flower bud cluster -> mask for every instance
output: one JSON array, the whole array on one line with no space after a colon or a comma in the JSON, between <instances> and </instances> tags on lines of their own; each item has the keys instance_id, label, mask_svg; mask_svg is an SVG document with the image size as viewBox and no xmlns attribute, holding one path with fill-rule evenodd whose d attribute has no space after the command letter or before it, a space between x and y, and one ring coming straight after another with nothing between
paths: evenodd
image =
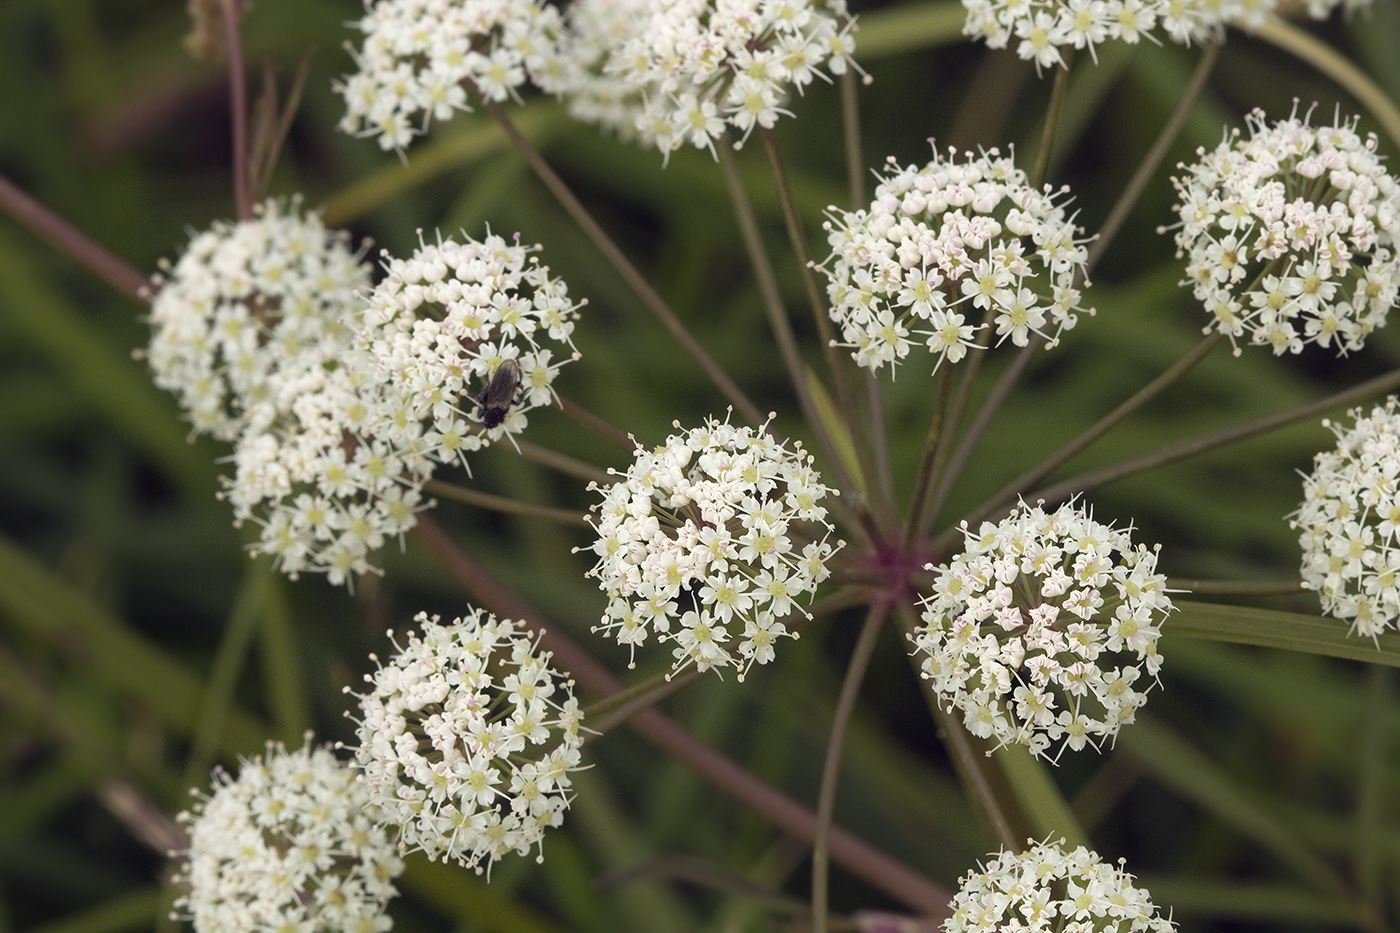
<instances>
[{"instance_id":1,"label":"flower bud cluster","mask_svg":"<svg viewBox=\"0 0 1400 933\"><path fill-rule=\"evenodd\" d=\"M1373 638L1400 624L1400 496L1397 486L1400 464L1400 400L1393 396L1365 416L1360 408L1353 412L1355 423L1349 428L1323 421L1338 436L1337 448L1317 454L1312 472L1303 479L1304 500L1289 524L1301 532L1302 561L1300 574L1305 587L1319 592L1323 613L1351 622L1353 634Z\"/></svg>"},{"instance_id":2,"label":"flower bud cluster","mask_svg":"<svg viewBox=\"0 0 1400 933\"><path fill-rule=\"evenodd\" d=\"M954 914L942 924L945 933L998 933L1010 930L1038 933L1057 931L1094 931L1098 933L1168 933L1175 929L1173 922L1159 915L1146 890L1133 886L1133 876L1102 861L1096 853L1080 846L1067 853L1062 848L1063 842L1031 843L1023 853L1001 852L977 872L962 878L951 905Z\"/></svg>"},{"instance_id":3,"label":"flower bud cluster","mask_svg":"<svg viewBox=\"0 0 1400 933\"><path fill-rule=\"evenodd\" d=\"M569 93L576 96L575 114L614 126L629 117L641 142L666 154L686 144L711 149L730 126L746 138L755 126L773 127L791 90L801 92L816 78L830 80L827 73L840 75L853 66L853 22L842 0L673 0L619 5L598 0L583 0L570 14L573 33L580 39L571 54L578 72Z\"/></svg>"},{"instance_id":4,"label":"flower bud cluster","mask_svg":"<svg viewBox=\"0 0 1400 933\"><path fill-rule=\"evenodd\" d=\"M1198 161L1173 180L1179 199L1175 238L1178 257L1186 257L1187 280L1213 320L1205 330L1271 347L1276 355L1301 352L1305 343L1334 348L1341 355L1361 348L1370 332L1384 324L1400 290L1400 183L1383 169L1374 133L1362 139L1353 120L1316 128L1296 116L1270 125L1261 111L1248 116L1249 139L1235 131L1212 152L1198 151Z\"/></svg>"},{"instance_id":5,"label":"flower bud cluster","mask_svg":"<svg viewBox=\"0 0 1400 933\"><path fill-rule=\"evenodd\" d=\"M946 566L933 568L940 574L924 606L924 626L916 636L916 650L925 654L921 670L943 701L962 711L965 726L978 737L1027 745L1033 754L1044 757L1053 744L1077 750L1115 738L1121 724L1132 722L1152 683L1138 684L1144 672L1155 680L1162 660L1156 649L1162 623L1172 608L1163 576L1155 572L1157 552L1131 543L1128 533L1100 523L1070 502L1052 513L1022 504L998 524L986 522L976 534L965 530L966 548Z\"/></svg>"},{"instance_id":6,"label":"flower bud cluster","mask_svg":"<svg viewBox=\"0 0 1400 933\"><path fill-rule=\"evenodd\" d=\"M782 620L794 612L805 612L797 601L810 596L828 573L826 562L840 545L826 542L831 530L822 501L829 492L802 449L792 452L760 430L710 420L702 427L669 437L665 445L650 451L638 447L635 463L619 481L606 489L594 523L598 537L593 549L599 559L591 572L610 602L599 629L634 649L654 630L662 641L673 641L677 668L694 663L699 670L740 666L740 680L753 663L766 664L773 658L776 639L791 634Z\"/></svg>"},{"instance_id":7,"label":"flower bud cluster","mask_svg":"<svg viewBox=\"0 0 1400 933\"><path fill-rule=\"evenodd\" d=\"M175 881L189 890L174 903L178 915L191 920L199 933L243 933L250 930L294 930L317 933L379 933L392 927L385 906L397 893L393 881L404 869L397 848L376 820L380 813L370 804L368 790L327 749L309 746L289 753L282 746L269 744L266 756L244 761L236 778L216 770L213 792L179 819L190 826L190 845Z\"/></svg>"},{"instance_id":8,"label":"flower bud cluster","mask_svg":"<svg viewBox=\"0 0 1400 933\"><path fill-rule=\"evenodd\" d=\"M1074 327L1081 308L1075 273L1082 274L1087 251L1054 193L1030 188L1025 173L995 149L958 161L955 149L944 159L937 153L927 165L899 167L891 157L869 209L848 212L829 207L828 240L833 252L821 266L829 281L830 312L855 360L873 371L906 358L911 346L910 336L921 337L938 365L960 361L986 322L995 322L998 343L1008 337L1018 346L1026 346L1031 332L1046 335L1053 347L1062 331Z\"/></svg>"},{"instance_id":9,"label":"flower bud cluster","mask_svg":"<svg viewBox=\"0 0 1400 933\"><path fill-rule=\"evenodd\" d=\"M448 120L455 111L470 109L465 81L492 101L503 101L528 79L548 93L559 93L564 69L558 44L563 22L556 8L536 0L366 0L366 14L354 25L367 36L356 58L357 72L336 85L348 107L339 127L347 133L378 136L381 148L402 150L414 136L425 132L431 120Z\"/></svg>"},{"instance_id":10,"label":"flower bud cluster","mask_svg":"<svg viewBox=\"0 0 1400 933\"><path fill-rule=\"evenodd\" d=\"M1260 27L1280 4L1278 0L961 0L967 12L963 33L977 39L984 39L990 49L1007 48L1014 40L1019 58L1034 61L1037 68L1066 65L1066 50L1087 48L1096 61L1096 45L1112 39L1135 45L1143 38L1157 42L1154 32L1159 26L1173 42L1188 44L1222 40L1226 24L1250 30ZM1307 13L1314 19L1325 19L1338 6L1344 7L1347 13L1370 4L1371 0L1306 0Z\"/></svg>"},{"instance_id":11,"label":"flower bud cluster","mask_svg":"<svg viewBox=\"0 0 1400 933\"><path fill-rule=\"evenodd\" d=\"M520 625L477 610L444 626L437 616L417 615L421 635L413 634L388 663L366 678L371 690L361 696L356 763L371 802L385 811L404 847L481 870L508 852L523 854L541 845L545 828L560 825L570 800L570 772L580 766L580 714L571 686L549 664L550 657Z\"/></svg>"},{"instance_id":12,"label":"flower bud cluster","mask_svg":"<svg viewBox=\"0 0 1400 933\"><path fill-rule=\"evenodd\" d=\"M553 401L552 385L562 364L579 357L570 340L581 304L569 301L566 285L531 255L538 247L525 247L490 234L483 241L450 239L423 245L408 259L389 258L386 277L371 293L357 345L359 367L384 385L385 407L368 415L375 436L386 440L400 458L422 476L432 472L431 461L465 463L465 454L525 429L528 411ZM518 367L519 384L495 405L483 404L483 395L503 366Z\"/></svg>"}]
</instances>

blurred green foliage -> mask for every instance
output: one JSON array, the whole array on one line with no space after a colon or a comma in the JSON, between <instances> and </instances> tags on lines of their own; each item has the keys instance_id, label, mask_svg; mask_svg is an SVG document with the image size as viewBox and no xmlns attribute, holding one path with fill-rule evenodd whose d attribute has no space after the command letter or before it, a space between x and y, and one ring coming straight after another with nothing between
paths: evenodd
<instances>
[{"instance_id":1,"label":"blurred green foliage","mask_svg":"<svg viewBox=\"0 0 1400 933\"><path fill-rule=\"evenodd\" d=\"M247 559L218 492L226 449L206 439L189 442L175 406L131 355L147 338L141 309L6 218L0 220L0 930L103 931L170 927L164 861L112 814L122 788L167 815L181 810L212 764L257 751L265 739L348 738L343 688L357 686L390 627L403 627L418 610L461 615L465 598L420 553L386 550L384 577L361 580L353 596L316 578L292 582ZM1388 667L1167 634L1162 690L1115 750L1069 758L1052 775L1102 855L1123 858L1186 929L1325 929L1355 924L1354 890L1400 907L1400 722ZM724 405L480 113L458 116L411 149L408 163L334 131L341 109L329 82L352 66L342 47L361 0L261 0L245 21L247 61L288 75L308 47L318 48L302 110L271 189L328 205L329 219L397 255L412 249L421 230L518 232L589 306L576 338L584 359L560 383L570 398L649 442ZM143 271L231 209L225 74L184 54L185 5L163 0L5 0L0 5L0 172ZM807 896L805 851L625 729L594 745L566 826L549 840L545 864L519 859L497 865L491 882L411 859L396 930L637 931L770 929ZM1233 32L1204 98L1095 278L1093 317L1035 363L952 496L944 520L961 515L1191 349L1203 323L1158 225L1170 219L1169 166L1217 140L1253 106L1281 116L1299 99L1327 115L1356 105L1327 79L1265 44ZM705 152L660 157L604 137L547 100L529 100L518 120L714 355L788 434L811 442L777 359L716 167ZM957 5L915 1L864 10L871 50L856 49L874 82L860 91L866 163L926 161L929 142L1034 151L1050 83L1010 56L960 42ZM1167 573L1205 579L1287 580L1297 575L1297 544L1284 519L1301 497L1298 474L1332 435L1312 421L1093 491L1095 510L1162 544ZM992 847L958 788L901 646L891 633L880 647L848 745L836 820L947 887ZM801 801L813 803L836 692L859 617L821 621L742 685L707 677L666 704L686 727ZM1198 52L1143 43L1076 62L1050 179L1071 186L1081 224L1094 231L1175 104ZM1349 360L1221 352L1062 471L1060 477L1317 398L1400 365L1400 338L1391 330ZM578 532L444 502L436 513L461 544L559 627L582 641L603 608ZM836 89L816 85L777 127L798 201L820 254L823 210L846 199ZM1370 16L1312 27L1400 100L1400 15L1394 0L1378 0ZM916 361L884 385L897 487L908 497L935 386ZM755 144L738 155L809 363L821 362L767 171ZM584 509L594 498L578 484L495 448L472 461L477 486L521 499ZM548 410L531 423L532 441L605 466L622 466L618 453ZM833 907L842 912L897 906L837 870ZM1315 613L1311 598L1251 600L1274 610ZM992 353L976 393L984 396L1009 355ZM647 651L629 680L661 669L669 659ZM624 674L622 651L593 642L594 654Z\"/></svg>"}]
</instances>

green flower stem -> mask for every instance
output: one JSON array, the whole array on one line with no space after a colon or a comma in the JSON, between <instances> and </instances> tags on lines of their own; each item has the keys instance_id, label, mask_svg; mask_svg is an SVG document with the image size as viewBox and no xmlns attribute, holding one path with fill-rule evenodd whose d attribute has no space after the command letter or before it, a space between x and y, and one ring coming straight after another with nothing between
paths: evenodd
<instances>
[{"instance_id":1,"label":"green flower stem","mask_svg":"<svg viewBox=\"0 0 1400 933\"><path fill-rule=\"evenodd\" d=\"M1271 581L1257 581L1209 580L1174 578L1168 578L1166 582L1167 589L1187 592L1194 596L1263 596L1296 595L1306 592L1299 580Z\"/></svg>"},{"instance_id":2,"label":"green flower stem","mask_svg":"<svg viewBox=\"0 0 1400 933\"><path fill-rule=\"evenodd\" d=\"M583 512L541 506L497 495L482 492L455 484L437 480L429 480L423 484L423 489L435 495L506 514L513 514L573 526L592 528Z\"/></svg>"},{"instance_id":3,"label":"green flower stem","mask_svg":"<svg viewBox=\"0 0 1400 933\"><path fill-rule=\"evenodd\" d=\"M555 393L555 404L567 417L630 454L634 454L637 446L631 435L619 429L570 400Z\"/></svg>"},{"instance_id":4,"label":"green flower stem","mask_svg":"<svg viewBox=\"0 0 1400 933\"><path fill-rule=\"evenodd\" d=\"M1191 110L1202 92L1219 54L1219 42L1205 46L1185 93L1145 157L1113 206L1090 246L1082 275L1076 277L1076 287L1086 281L1115 237L1186 122ZM1038 333L1029 342L1003 374L960 442L943 474L930 511L931 519L936 519L951 492L953 485L962 473L989 425L1045 341Z\"/></svg>"},{"instance_id":5,"label":"green flower stem","mask_svg":"<svg viewBox=\"0 0 1400 933\"><path fill-rule=\"evenodd\" d=\"M862 143L857 81L854 69L848 66L839 79L841 99L843 136L851 210L856 211L865 207L865 170Z\"/></svg>"},{"instance_id":6,"label":"green flower stem","mask_svg":"<svg viewBox=\"0 0 1400 933\"><path fill-rule=\"evenodd\" d=\"M525 459L551 468L568 475L605 487L610 485L616 480L613 475L588 463L528 442L517 439L513 446L516 452Z\"/></svg>"},{"instance_id":7,"label":"green flower stem","mask_svg":"<svg viewBox=\"0 0 1400 933\"><path fill-rule=\"evenodd\" d=\"M253 204L249 182L246 85L239 24L240 13L237 0L220 0L229 69L229 81L234 197L237 216L240 221L247 221L253 217Z\"/></svg>"},{"instance_id":8,"label":"green flower stem","mask_svg":"<svg viewBox=\"0 0 1400 933\"><path fill-rule=\"evenodd\" d=\"M143 303L149 303L149 293L153 291L150 278L91 239L42 204L30 197L5 177L0 174L0 208L32 232L121 293Z\"/></svg>"},{"instance_id":9,"label":"green flower stem","mask_svg":"<svg viewBox=\"0 0 1400 933\"><path fill-rule=\"evenodd\" d=\"M919 536L918 528L924 512L931 483L935 475L935 466L939 451L946 448L943 435L945 418L952 386L952 364L943 366L943 372L925 440L923 453L917 471L904 542L906 550Z\"/></svg>"},{"instance_id":10,"label":"green flower stem","mask_svg":"<svg viewBox=\"0 0 1400 933\"><path fill-rule=\"evenodd\" d=\"M538 152L517 128L499 104L484 97L468 81L468 89L500 125L507 136L537 176L663 325L746 420L755 425L763 423L764 415L690 333L661 296L647 281Z\"/></svg>"},{"instance_id":11,"label":"green flower stem","mask_svg":"<svg viewBox=\"0 0 1400 933\"><path fill-rule=\"evenodd\" d=\"M1036 466L1026 471L995 494L980 507L964 519L968 525L973 527L1010 504L1017 497L1091 445L1130 414L1139 409L1178 381L1203 360L1224 338L1220 333L1212 333L1170 368L1083 432L1060 448ZM955 533L961 534L958 528L952 528L939 538ZM1047 495L1047 501L1058 501Z\"/></svg>"},{"instance_id":12,"label":"green flower stem","mask_svg":"<svg viewBox=\"0 0 1400 933\"><path fill-rule=\"evenodd\" d=\"M1104 253L1112 242L1179 134L1204 88L1220 53L1220 42L1210 42L1205 46L1184 94L1158 136L1106 217L1089 248L1084 271L1085 278L1092 273Z\"/></svg>"},{"instance_id":13,"label":"green flower stem","mask_svg":"<svg viewBox=\"0 0 1400 933\"><path fill-rule=\"evenodd\" d=\"M867 370L865 374L865 383L870 422L870 431L876 474L874 481L883 500L891 503L895 501L894 485L886 419L879 380L876 374Z\"/></svg>"},{"instance_id":14,"label":"green flower stem","mask_svg":"<svg viewBox=\"0 0 1400 933\"><path fill-rule=\"evenodd\" d=\"M928 513L930 523L939 516L955 483L962 473L988 427L1046 340L1040 334L1033 334L1028 342L1027 346L1021 349L999 379L951 456L947 466L941 471L939 484Z\"/></svg>"},{"instance_id":15,"label":"green flower stem","mask_svg":"<svg viewBox=\"0 0 1400 933\"><path fill-rule=\"evenodd\" d=\"M822 347L836 390L836 403L848 428L862 474L870 480L866 484L867 495L878 488L873 460L859 419L856 414L852 392L844 369L842 357L836 346L831 324L816 276L806 238L777 143L771 129L759 126L758 131L767 157L793 249L801 267L801 273ZM891 507L872 495L876 511L876 524L886 533L896 523Z\"/></svg>"},{"instance_id":16,"label":"green flower stem","mask_svg":"<svg viewBox=\"0 0 1400 933\"><path fill-rule=\"evenodd\" d=\"M991 339L993 314L989 308L975 346L968 354L963 373L933 455L931 474L923 489L916 508L911 508L905 548L927 536L929 528L936 517L936 511L929 508L927 483L937 481L942 488L953 440L957 434L971 398L971 390L979 372Z\"/></svg>"},{"instance_id":17,"label":"green flower stem","mask_svg":"<svg viewBox=\"0 0 1400 933\"><path fill-rule=\"evenodd\" d=\"M1293 409L1175 444L1167 445L1149 453L1073 477L1034 494L1051 502L1062 500L1072 494L1178 461L1314 417L1333 409L1342 408L1400 387L1400 368L1345 391Z\"/></svg>"},{"instance_id":18,"label":"green flower stem","mask_svg":"<svg viewBox=\"0 0 1400 933\"><path fill-rule=\"evenodd\" d=\"M625 723L642 710L649 709L705 675L692 667L678 673L666 672L658 674L638 684L610 695L590 705L582 711L583 720L586 725L587 733L584 737L585 744L596 740L616 727Z\"/></svg>"},{"instance_id":19,"label":"green flower stem","mask_svg":"<svg viewBox=\"0 0 1400 933\"><path fill-rule=\"evenodd\" d=\"M957 717L943 708L929 681L922 676L919 662L911 652L909 658L924 699L938 726L939 735L951 759L967 797L984 828L993 841L1009 851L1020 851L1031 834L1028 822L1002 772L991 760L987 744L968 733ZM896 607L897 618L903 635L912 640L918 628L917 614L912 604L905 602Z\"/></svg>"},{"instance_id":20,"label":"green flower stem","mask_svg":"<svg viewBox=\"0 0 1400 933\"><path fill-rule=\"evenodd\" d=\"M540 637L541 644L584 690L603 698L624 689L620 681L573 641L554 628L547 628L538 614L459 547L431 516L421 515L411 534L417 544L482 607L504 618L519 619ZM661 750L669 754L797 840L810 845L815 837L816 815L704 743L656 709L645 709L633 714L628 725ZM831 858L857 876L910 907L938 920L946 917L952 892L843 830L833 827L831 838Z\"/></svg>"},{"instance_id":21,"label":"green flower stem","mask_svg":"<svg viewBox=\"0 0 1400 933\"><path fill-rule=\"evenodd\" d=\"M1044 182L1048 169L1059 119L1068 87L1070 72L1074 57L1074 48L1066 48L1063 67L1057 70L1034 164L1028 176L1029 186L1037 190Z\"/></svg>"},{"instance_id":22,"label":"green flower stem","mask_svg":"<svg viewBox=\"0 0 1400 933\"><path fill-rule=\"evenodd\" d=\"M877 603L871 605L848 666L835 711L823 769L819 794L816 829L813 845L812 891L813 933L829 933L829 843L844 742L857 699L878 639L889 613L888 605Z\"/></svg>"},{"instance_id":23,"label":"green flower stem","mask_svg":"<svg viewBox=\"0 0 1400 933\"><path fill-rule=\"evenodd\" d=\"M625 723L638 712L652 706L704 676L692 667L680 673L665 672L589 705L582 713L589 733L584 738L585 744L592 741L614 728ZM796 620L786 625L790 631L798 631L822 617L868 601L870 596L864 587L847 587L814 603L805 610L796 610L787 618Z\"/></svg>"},{"instance_id":24,"label":"green flower stem","mask_svg":"<svg viewBox=\"0 0 1400 933\"><path fill-rule=\"evenodd\" d=\"M809 389L802 361L790 320L784 307L772 267L763 244L752 205L739 174L731 148L722 141L715 151L767 315L800 407L804 417L814 432L826 460L831 465L838 486L847 493L854 489L851 479L836 451L825 425L819 417Z\"/></svg>"}]
</instances>

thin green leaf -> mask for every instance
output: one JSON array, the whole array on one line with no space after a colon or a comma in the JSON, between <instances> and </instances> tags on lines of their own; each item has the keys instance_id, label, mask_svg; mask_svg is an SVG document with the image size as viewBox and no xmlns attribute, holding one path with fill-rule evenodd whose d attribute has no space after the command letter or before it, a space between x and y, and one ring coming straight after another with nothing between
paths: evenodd
<instances>
[{"instance_id":1,"label":"thin green leaf","mask_svg":"<svg viewBox=\"0 0 1400 933\"><path fill-rule=\"evenodd\" d=\"M0 305L14 333L47 360L82 395L91 406L158 464L192 499L207 500L215 490L214 469L205 452L188 444L188 435L179 422L174 402L156 389L140 365L133 361L128 352L117 348L104 334L35 274L23 251L0 233Z\"/></svg>"},{"instance_id":2,"label":"thin green leaf","mask_svg":"<svg viewBox=\"0 0 1400 933\"><path fill-rule=\"evenodd\" d=\"M51 643L59 643L102 682L146 704L170 726L186 736L193 732L203 691L200 677L167 656L88 598L22 552L9 540L0 536L0 609L7 621ZM229 712L222 751L237 754L252 754L263 746L267 728L243 712Z\"/></svg>"},{"instance_id":3,"label":"thin green leaf","mask_svg":"<svg viewBox=\"0 0 1400 933\"><path fill-rule=\"evenodd\" d=\"M1164 628L1164 634L1276 648L1400 667L1400 634L1386 632L1372 642L1349 634L1347 623L1322 617L1260 609L1176 600L1175 604L1179 612L1173 614Z\"/></svg>"},{"instance_id":4,"label":"thin green leaf","mask_svg":"<svg viewBox=\"0 0 1400 933\"><path fill-rule=\"evenodd\" d=\"M1168 726L1139 714L1137 721L1119 732L1118 744L1144 762L1153 776L1180 795L1256 841L1316 887L1330 894L1345 894L1346 886L1330 867L1298 839L1279 817L1265 807L1225 769L1208 758Z\"/></svg>"},{"instance_id":5,"label":"thin green leaf","mask_svg":"<svg viewBox=\"0 0 1400 933\"><path fill-rule=\"evenodd\" d=\"M836 406L820 380L810 368L806 366L806 377L809 391L818 417L823 424L836 452L852 481L863 496L867 494L867 487L850 434Z\"/></svg>"},{"instance_id":6,"label":"thin green leaf","mask_svg":"<svg viewBox=\"0 0 1400 933\"><path fill-rule=\"evenodd\" d=\"M1025 747L1020 745L1006 745L996 751L993 756L1000 765L1024 812L1031 821L1038 839L1063 838L1069 846L1092 846L1090 841L1050 773L1049 767L1042 761L1033 757Z\"/></svg>"}]
</instances>

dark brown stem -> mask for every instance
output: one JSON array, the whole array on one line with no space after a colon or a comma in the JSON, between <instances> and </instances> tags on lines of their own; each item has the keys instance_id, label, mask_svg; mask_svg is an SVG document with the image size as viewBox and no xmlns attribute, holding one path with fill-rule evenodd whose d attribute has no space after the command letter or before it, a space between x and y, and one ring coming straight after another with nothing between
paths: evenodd
<instances>
[{"instance_id":1,"label":"dark brown stem","mask_svg":"<svg viewBox=\"0 0 1400 933\"><path fill-rule=\"evenodd\" d=\"M541 519L557 523L592 528L584 514L564 509L551 508L479 491L438 480L429 480L423 485L425 490L435 495L499 512Z\"/></svg>"},{"instance_id":2,"label":"dark brown stem","mask_svg":"<svg viewBox=\"0 0 1400 933\"><path fill-rule=\"evenodd\" d=\"M573 641L557 631L545 627L542 617L462 550L430 516L421 515L412 536L434 561L483 607L497 615L520 620L540 635L541 643L584 690L601 698L624 689L620 681ZM663 751L671 755L799 841L810 845L815 837L816 815L707 745L654 708L638 711L629 722L630 727ZM939 920L947 917L950 891L846 832L833 827L831 842L832 859L854 874L912 908Z\"/></svg>"},{"instance_id":3,"label":"dark brown stem","mask_svg":"<svg viewBox=\"0 0 1400 933\"><path fill-rule=\"evenodd\" d=\"M606 471L580 460L522 440L517 440L514 448L525 459L551 468L568 475L606 487L614 482L615 478Z\"/></svg>"},{"instance_id":4,"label":"dark brown stem","mask_svg":"<svg viewBox=\"0 0 1400 933\"><path fill-rule=\"evenodd\" d=\"M629 435L568 399L556 395L556 405L570 419L631 454L635 452L637 445Z\"/></svg>"},{"instance_id":5,"label":"dark brown stem","mask_svg":"<svg viewBox=\"0 0 1400 933\"><path fill-rule=\"evenodd\" d=\"M239 24L238 0L221 0L229 67L231 129L233 165L234 199L238 220L243 221L250 220L254 214L249 182L246 85Z\"/></svg>"},{"instance_id":6,"label":"dark brown stem","mask_svg":"<svg viewBox=\"0 0 1400 933\"><path fill-rule=\"evenodd\" d=\"M822 774L817 811L817 822L813 850L812 895L813 933L828 933L829 919L829 841L844 743L860 690L889 610L888 604L877 604L871 606L849 662L835 711Z\"/></svg>"},{"instance_id":7,"label":"dark brown stem","mask_svg":"<svg viewBox=\"0 0 1400 933\"><path fill-rule=\"evenodd\" d=\"M533 146L520 132L499 104L481 95L476 88L468 86L468 90L474 94L497 122L537 176L658 319L696 362L721 392L751 424L758 425L766 420L764 415L694 338L656 290L652 287Z\"/></svg>"},{"instance_id":8,"label":"dark brown stem","mask_svg":"<svg viewBox=\"0 0 1400 933\"><path fill-rule=\"evenodd\" d=\"M38 236L123 294L145 303L153 291L151 279L85 235L46 207L27 195L5 177L0 176L0 207Z\"/></svg>"}]
</instances>

